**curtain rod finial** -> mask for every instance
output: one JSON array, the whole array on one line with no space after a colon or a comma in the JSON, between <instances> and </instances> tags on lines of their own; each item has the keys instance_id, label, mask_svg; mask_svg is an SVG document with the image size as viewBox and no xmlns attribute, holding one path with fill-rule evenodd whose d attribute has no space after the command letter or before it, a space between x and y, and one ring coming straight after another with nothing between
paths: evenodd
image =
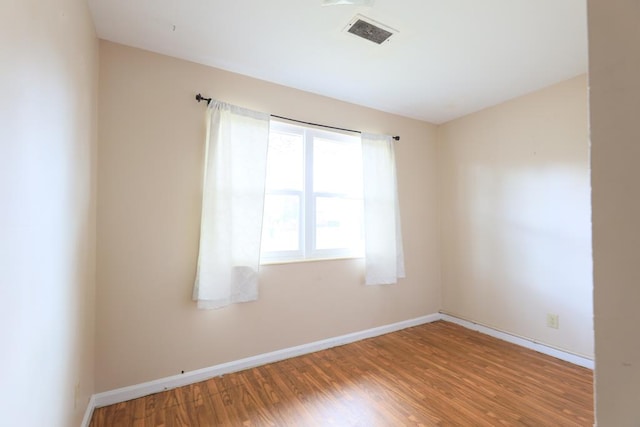
<instances>
[{"instance_id":1,"label":"curtain rod finial","mask_svg":"<svg viewBox=\"0 0 640 427\"><path fill-rule=\"evenodd\" d=\"M399 141L400 140L400 136L393 136L392 139L396 141Z\"/></svg>"},{"instance_id":2,"label":"curtain rod finial","mask_svg":"<svg viewBox=\"0 0 640 427\"><path fill-rule=\"evenodd\" d=\"M195 100L196 98L197 102L206 101L208 106L213 98L207 98L203 96L199 93L197 95L196 93Z\"/></svg>"}]
</instances>

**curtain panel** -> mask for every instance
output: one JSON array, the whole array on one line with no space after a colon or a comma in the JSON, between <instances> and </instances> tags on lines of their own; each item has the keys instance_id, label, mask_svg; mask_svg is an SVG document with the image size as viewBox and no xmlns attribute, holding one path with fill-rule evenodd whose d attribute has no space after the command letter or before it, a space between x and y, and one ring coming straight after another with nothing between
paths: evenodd
<instances>
[{"instance_id":1,"label":"curtain panel","mask_svg":"<svg viewBox=\"0 0 640 427\"><path fill-rule=\"evenodd\" d=\"M361 137L363 158L363 177L365 248L365 284L370 285L397 284L398 278L405 278L403 243L398 201L394 143L391 136L362 133Z\"/></svg>"},{"instance_id":2,"label":"curtain panel","mask_svg":"<svg viewBox=\"0 0 640 427\"><path fill-rule=\"evenodd\" d=\"M213 100L207 108L207 127L202 210L198 261L193 296L199 308L206 309L220 308L232 303L256 300L258 295L258 275L260 260L260 246L264 200L267 152L269 137L269 115L245 109Z\"/></svg>"}]
</instances>

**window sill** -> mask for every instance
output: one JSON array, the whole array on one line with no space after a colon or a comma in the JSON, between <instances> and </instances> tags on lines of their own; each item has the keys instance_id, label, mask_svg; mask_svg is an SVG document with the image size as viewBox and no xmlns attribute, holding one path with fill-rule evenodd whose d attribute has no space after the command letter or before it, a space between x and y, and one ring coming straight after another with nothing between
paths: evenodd
<instances>
[{"instance_id":1,"label":"window sill","mask_svg":"<svg viewBox=\"0 0 640 427\"><path fill-rule=\"evenodd\" d=\"M336 257L319 258L307 259L299 259L277 260L261 261L259 266L267 266L278 265L291 264L308 263L315 262L334 261L357 260L361 260L365 258L362 256L345 256L341 257Z\"/></svg>"}]
</instances>

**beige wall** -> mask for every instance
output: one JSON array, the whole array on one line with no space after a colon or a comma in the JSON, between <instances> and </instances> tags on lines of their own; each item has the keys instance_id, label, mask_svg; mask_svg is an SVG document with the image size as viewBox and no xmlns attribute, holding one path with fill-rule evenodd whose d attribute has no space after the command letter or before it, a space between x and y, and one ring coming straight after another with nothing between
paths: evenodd
<instances>
[{"instance_id":1,"label":"beige wall","mask_svg":"<svg viewBox=\"0 0 640 427\"><path fill-rule=\"evenodd\" d=\"M95 288L95 164L97 133L98 45L85 0L5 0L0 3L0 15L4 18L0 33L0 213L0 361L2 368L0 394L0 425L38 427L44 426L63 427L79 425L94 387L93 303ZM77 399L73 396L78 385Z\"/></svg>"},{"instance_id":2,"label":"beige wall","mask_svg":"<svg viewBox=\"0 0 640 427\"><path fill-rule=\"evenodd\" d=\"M592 285L588 124L586 76L582 76L448 123L439 128L439 151L441 176L442 260L443 308L446 312L587 357L593 357ZM546 313L559 314L560 329L546 327Z\"/></svg>"},{"instance_id":3,"label":"beige wall","mask_svg":"<svg viewBox=\"0 0 640 427\"><path fill-rule=\"evenodd\" d=\"M640 341L637 337L640 323L640 260L638 256L640 241L640 199L638 190L640 181L640 119L640 33L638 25L640 10L637 2L618 0L603 2L589 0L589 49L591 145L594 275L595 290L594 301L596 356L596 408L598 425L602 427L638 426L640 421Z\"/></svg>"},{"instance_id":4,"label":"beige wall","mask_svg":"<svg viewBox=\"0 0 640 427\"><path fill-rule=\"evenodd\" d=\"M99 161L97 341L96 378L98 392L130 385L271 351L434 313L440 308L435 126L407 119L191 63L101 41ZM346 260L266 266L261 271L260 300L213 311L199 311L190 299L196 264L200 207L205 105L196 103L193 96L198 92L245 107L300 119L375 132L402 135L397 147L400 198L405 239L407 278L395 286L364 287L362 260Z\"/></svg>"}]
</instances>

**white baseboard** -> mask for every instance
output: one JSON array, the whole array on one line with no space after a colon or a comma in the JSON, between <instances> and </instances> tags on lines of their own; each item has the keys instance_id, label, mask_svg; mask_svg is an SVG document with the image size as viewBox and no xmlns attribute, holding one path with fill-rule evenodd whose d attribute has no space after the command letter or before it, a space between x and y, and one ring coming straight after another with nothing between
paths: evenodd
<instances>
[{"instance_id":1,"label":"white baseboard","mask_svg":"<svg viewBox=\"0 0 640 427\"><path fill-rule=\"evenodd\" d=\"M94 407L101 407L145 396L159 392L206 380L210 378L302 355L326 349L393 332L415 326L436 321L441 319L441 313L434 314L344 335L254 356L172 376L96 394L92 398Z\"/></svg>"},{"instance_id":2,"label":"white baseboard","mask_svg":"<svg viewBox=\"0 0 640 427\"><path fill-rule=\"evenodd\" d=\"M477 331L491 336L541 353L546 354L571 363L594 370L594 360L568 352L537 342L534 340L518 336L505 332L480 324L459 318L452 315L441 313L440 315L442 320L457 324L469 329Z\"/></svg>"},{"instance_id":3,"label":"white baseboard","mask_svg":"<svg viewBox=\"0 0 640 427\"><path fill-rule=\"evenodd\" d=\"M445 320L517 345L537 351L577 365L592 369L594 368L594 361L590 359L544 345L533 340L520 337L479 324L458 318L454 316L442 313L437 313L409 320L344 335L254 356L176 375L96 394L91 397L83 422L82 427L88 427L93 409L145 396L159 392L195 383L214 377L322 350L401 330L407 328L440 320Z\"/></svg>"},{"instance_id":4,"label":"white baseboard","mask_svg":"<svg viewBox=\"0 0 640 427\"><path fill-rule=\"evenodd\" d=\"M89 400L85 412L84 416L82 420L81 427L89 427L93 413L94 410L96 406L95 403L95 395L92 395Z\"/></svg>"}]
</instances>

